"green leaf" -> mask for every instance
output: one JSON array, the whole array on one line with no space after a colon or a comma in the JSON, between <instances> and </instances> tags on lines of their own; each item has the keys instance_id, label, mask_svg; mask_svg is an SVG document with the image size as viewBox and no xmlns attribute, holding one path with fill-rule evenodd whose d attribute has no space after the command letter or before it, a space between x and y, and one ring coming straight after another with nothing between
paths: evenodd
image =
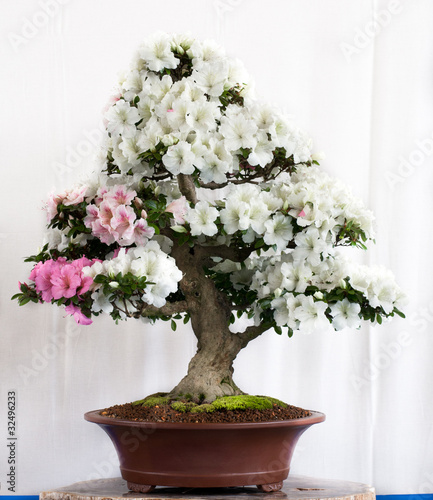
<instances>
[{"instance_id":1,"label":"green leaf","mask_svg":"<svg viewBox=\"0 0 433 500\"><path fill-rule=\"evenodd\" d=\"M176 331L177 327L177 324L176 323L172 318L171 323L171 329L174 331Z\"/></svg>"},{"instance_id":2,"label":"green leaf","mask_svg":"<svg viewBox=\"0 0 433 500\"><path fill-rule=\"evenodd\" d=\"M394 308L394 312L399 316L402 318L406 318L405 314L401 312L401 311L396 308Z\"/></svg>"}]
</instances>

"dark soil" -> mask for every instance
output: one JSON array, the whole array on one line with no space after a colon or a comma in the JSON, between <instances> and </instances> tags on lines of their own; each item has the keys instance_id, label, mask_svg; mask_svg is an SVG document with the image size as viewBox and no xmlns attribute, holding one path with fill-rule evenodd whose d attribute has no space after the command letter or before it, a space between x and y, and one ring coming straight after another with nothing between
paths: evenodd
<instances>
[{"instance_id":1,"label":"dark soil","mask_svg":"<svg viewBox=\"0 0 433 500\"><path fill-rule=\"evenodd\" d=\"M293 406L287 406L286 408L276 405L272 409L260 410L255 409L237 410L219 410L209 413L202 413L180 412L173 410L170 405L162 405L151 407L144 407L140 405L134 405L131 403L120 405L116 405L101 411L101 415L108 417L134 421L157 422L184 423L242 423L255 422L278 421L295 419L310 416L312 412Z\"/></svg>"}]
</instances>

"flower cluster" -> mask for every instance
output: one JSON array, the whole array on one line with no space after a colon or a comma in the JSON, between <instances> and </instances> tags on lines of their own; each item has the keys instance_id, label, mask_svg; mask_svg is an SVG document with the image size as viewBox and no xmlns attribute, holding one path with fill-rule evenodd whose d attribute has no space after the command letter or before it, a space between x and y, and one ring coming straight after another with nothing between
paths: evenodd
<instances>
[{"instance_id":1,"label":"flower cluster","mask_svg":"<svg viewBox=\"0 0 433 500\"><path fill-rule=\"evenodd\" d=\"M226 57L222 50L212 42L201 42L184 37L157 34L141 46L129 72L125 76L119 89L119 98L111 105L105 115L110 136L106 146L107 162L110 170L125 174L139 174L150 179L164 171L171 177L181 174L194 175L202 184L227 182L228 178L247 173L254 175L259 167L263 169L273 162L275 153L279 150L285 160L291 158L291 164L311 161L310 140L279 112L269 105L251 100L247 76L241 63L237 60Z\"/></svg>"},{"instance_id":2,"label":"flower cluster","mask_svg":"<svg viewBox=\"0 0 433 500\"><path fill-rule=\"evenodd\" d=\"M30 280L35 281L35 287L37 292L41 293L42 300L49 303L53 299L70 298L76 295L79 296L85 293L90 287L92 283L92 279L83 275L82 271L83 267L90 265L92 262L84 256L80 259L69 262L64 258L60 258L56 260L51 259L44 262L39 262L33 269L30 275Z\"/></svg>"},{"instance_id":3,"label":"flower cluster","mask_svg":"<svg viewBox=\"0 0 433 500\"><path fill-rule=\"evenodd\" d=\"M55 301L62 304L66 304L66 312L74 315L77 322L81 324L89 324L92 322L88 317L84 315L79 307L73 303L71 299L76 298L78 302L82 297L90 288L93 283L92 278L83 274L83 268L93 264L95 261L90 260L85 257L69 262L64 258L61 257L56 260L50 259L35 265L29 277L34 283L35 289L43 302L50 302Z\"/></svg>"},{"instance_id":4,"label":"flower cluster","mask_svg":"<svg viewBox=\"0 0 433 500\"><path fill-rule=\"evenodd\" d=\"M65 206L69 206L76 205L83 202L85 198L88 188L87 186L78 186L73 188L62 193L51 193L45 206L47 217L49 223L58 212L58 206L62 204Z\"/></svg>"},{"instance_id":5,"label":"flower cluster","mask_svg":"<svg viewBox=\"0 0 433 500\"><path fill-rule=\"evenodd\" d=\"M143 210L141 213L141 218L138 219L134 210L131 206L131 203L136 200L139 205L142 201L136 198L137 192L129 190L123 185L119 185L108 189L104 187L99 189L94 204L89 204L86 209L87 215L84 220L85 226L91 229L92 234L102 242L108 245L116 242L122 246L128 246L133 244L140 245L144 245L154 234L154 229L148 226L146 219L147 213Z\"/></svg>"},{"instance_id":6,"label":"flower cluster","mask_svg":"<svg viewBox=\"0 0 433 500\"><path fill-rule=\"evenodd\" d=\"M265 183L261 186L253 184L230 185L226 190L225 199L215 206L206 201L201 201L188 211L186 218L193 236L200 235L213 236L221 233L221 228L228 236L240 232L243 242L248 244L261 238L267 246L274 246L279 251L283 251L293 239L296 247L292 255L295 261L301 263L305 261L318 265L331 250L333 245L347 245L364 246L362 241L373 238L373 214L340 183L315 167L300 165L295 172L287 176L279 182Z\"/></svg>"},{"instance_id":7,"label":"flower cluster","mask_svg":"<svg viewBox=\"0 0 433 500\"><path fill-rule=\"evenodd\" d=\"M144 247L138 247L127 250L123 248L111 259L100 262L95 262L83 269L83 274L89 278L93 283L91 287L93 300L92 311L97 313L101 311L112 314L115 306L124 314L123 307L127 307L129 315L139 311L139 301L161 308L166 302L166 296L177 291L178 283L182 277L182 273L177 267L173 258L163 252L156 241L151 241ZM121 294L116 293L119 288L119 281L128 274L136 278L146 278L146 286L141 290L136 289L128 298L129 306L119 302L124 296L124 291L120 290ZM101 276L109 278L110 293L107 295L102 284L108 280L100 280Z\"/></svg>"},{"instance_id":8,"label":"flower cluster","mask_svg":"<svg viewBox=\"0 0 433 500\"><path fill-rule=\"evenodd\" d=\"M300 331L307 333L331 323L335 330L340 330L346 327L360 328L362 318L381 322L381 318L390 315L404 304L404 296L392 273L382 268L371 268L350 263L341 255L328 256L317 262L296 261L296 249L277 259L273 256L265 259L261 264L262 268L252 273L250 287L257 292L258 302L255 311L258 319L265 308L271 307L275 323L279 326L287 326L292 331ZM232 277L236 281L236 273Z\"/></svg>"}]
</instances>

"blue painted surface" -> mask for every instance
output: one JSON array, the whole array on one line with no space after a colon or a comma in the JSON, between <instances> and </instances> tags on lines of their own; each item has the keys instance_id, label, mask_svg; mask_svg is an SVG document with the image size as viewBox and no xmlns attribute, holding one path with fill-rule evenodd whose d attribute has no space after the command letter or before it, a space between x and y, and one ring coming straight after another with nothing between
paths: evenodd
<instances>
[{"instance_id":1,"label":"blue painted surface","mask_svg":"<svg viewBox=\"0 0 433 500\"><path fill-rule=\"evenodd\" d=\"M433 493L431 494L415 494L393 495L378 495L376 496L377 500L433 500Z\"/></svg>"}]
</instances>

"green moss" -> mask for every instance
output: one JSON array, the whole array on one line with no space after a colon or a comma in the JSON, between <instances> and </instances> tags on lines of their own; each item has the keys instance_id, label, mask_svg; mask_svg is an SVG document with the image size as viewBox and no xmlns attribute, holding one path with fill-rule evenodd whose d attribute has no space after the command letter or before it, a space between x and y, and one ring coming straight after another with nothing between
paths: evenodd
<instances>
[{"instance_id":1,"label":"green moss","mask_svg":"<svg viewBox=\"0 0 433 500\"><path fill-rule=\"evenodd\" d=\"M136 405L140 405L148 407L160 406L170 404L173 410L180 412L203 413L203 412L210 413L219 410L226 410L230 411L235 410L255 409L259 410L270 409L275 405L287 408L287 404L277 399L264 396L252 396L248 395L232 396L225 396L217 399L213 402L209 404L197 404L191 401L192 396L188 394L182 396L180 400L173 401L173 399L170 400L167 393L155 393L141 400L136 401L131 404Z\"/></svg>"},{"instance_id":2,"label":"green moss","mask_svg":"<svg viewBox=\"0 0 433 500\"><path fill-rule=\"evenodd\" d=\"M191 413L205 413L203 412L210 413L216 410L215 409L212 404L200 404L191 409Z\"/></svg>"},{"instance_id":3,"label":"green moss","mask_svg":"<svg viewBox=\"0 0 433 500\"><path fill-rule=\"evenodd\" d=\"M259 410L270 409L275 405L287 407L287 404L277 399L264 396L258 396L242 395L240 396L228 396L219 398L212 403L215 410L219 410L224 409L228 410L257 409Z\"/></svg>"},{"instance_id":4,"label":"green moss","mask_svg":"<svg viewBox=\"0 0 433 500\"><path fill-rule=\"evenodd\" d=\"M183 413L191 411L194 411L194 409L197 405L195 403L189 402L176 401L171 404L171 408L175 410Z\"/></svg>"},{"instance_id":5,"label":"green moss","mask_svg":"<svg viewBox=\"0 0 433 500\"><path fill-rule=\"evenodd\" d=\"M155 393L141 400L138 400L132 403L134 405L141 405L147 407L152 407L156 406L165 405L169 403L169 398L168 398L166 393Z\"/></svg>"}]
</instances>

